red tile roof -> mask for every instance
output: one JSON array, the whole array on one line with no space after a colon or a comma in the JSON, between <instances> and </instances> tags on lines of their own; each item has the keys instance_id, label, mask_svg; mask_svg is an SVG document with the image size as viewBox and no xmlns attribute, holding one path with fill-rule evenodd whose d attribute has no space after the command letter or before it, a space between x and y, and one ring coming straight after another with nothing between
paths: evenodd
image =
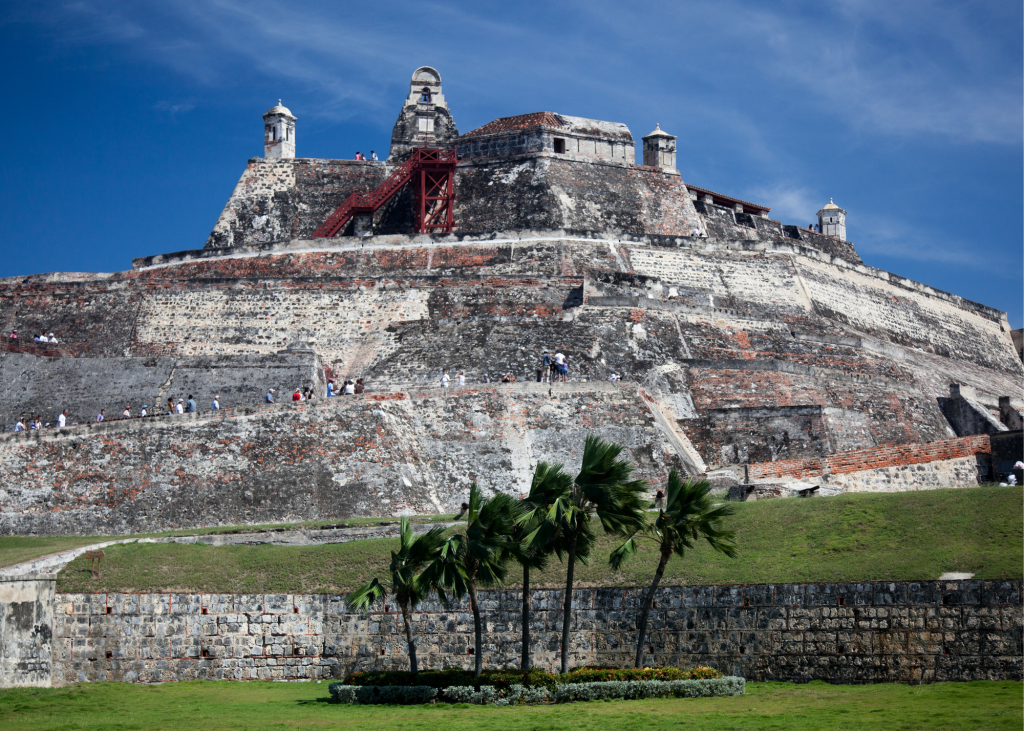
<instances>
[{"instance_id":1,"label":"red tile roof","mask_svg":"<svg viewBox=\"0 0 1024 731\"><path fill-rule=\"evenodd\" d=\"M527 129L540 126L554 127L558 128L567 126L565 121L559 115L549 112L537 112L522 115L500 118L485 125L462 135L464 137L480 135L485 135Z\"/></svg>"},{"instance_id":2,"label":"red tile roof","mask_svg":"<svg viewBox=\"0 0 1024 731\"><path fill-rule=\"evenodd\" d=\"M719 199L730 206L739 203L745 207L754 209L758 211L770 212L771 208L763 205L753 203L721 194L713 191L698 187L689 183L685 183L687 189L695 192L712 195L716 199ZM714 202L719 203L717 200Z\"/></svg>"}]
</instances>

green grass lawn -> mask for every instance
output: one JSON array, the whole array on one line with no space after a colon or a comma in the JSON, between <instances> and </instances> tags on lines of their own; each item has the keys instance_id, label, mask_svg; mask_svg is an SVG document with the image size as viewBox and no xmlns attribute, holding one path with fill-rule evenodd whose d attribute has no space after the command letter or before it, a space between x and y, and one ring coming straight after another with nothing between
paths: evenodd
<instances>
[{"instance_id":1,"label":"green grass lawn","mask_svg":"<svg viewBox=\"0 0 1024 731\"><path fill-rule=\"evenodd\" d=\"M952 489L886 494L857 494L826 498L775 500L736 504L737 513L727 522L737 533L739 556L732 560L701 547L682 558L672 557L662 584L697 584L934 579L948 571L973 572L980 578L1018 578L1024 573L1024 494L1021 487ZM58 576L58 590L66 592L130 591L277 592L331 593L348 591L379 573L387 564L398 539L380 539L325 546L302 547L135 544L107 548L101 577L90 578L88 561L75 561ZM614 542L602 538L589 566L577 568L577 587L647 584L652 576L658 555L650 543L619 572L612 571L606 561ZM555 560L547 571L530 578L536 587L562 586L565 568ZM512 569L509 585L515 587L516 569Z\"/></svg>"},{"instance_id":2,"label":"green grass lawn","mask_svg":"<svg viewBox=\"0 0 1024 731\"><path fill-rule=\"evenodd\" d=\"M429 731L529 731L573 729L630 730L775 729L793 731L808 729L888 730L951 730L1020 729L1022 725L1022 684L1017 682L944 683L921 686L896 685L836 686L818 682L801 685L781 683L748 684L745 697L624 701L507 708L457 705L395 707L379 706L343 706L328 702L327 683L206 682L196 681L149 686L114 683L83 684L59 689L19 689L0 692L0 727L8 731L59 731L101 729L108 731L177 729L228 730L358 729L369 730L423 729Z\"/></svg>"},{"instance_id":3,"label":"green grass lawn","mask_svg":"<svg viewBox=\"0 0 1024 731\"><path fill-rule=\"evenodd\" d=\"M351 527L359 527L379 525L384 521L397 525L399 518L350 518L334 521L311 521L295 523L250 525L227 525L149 533L141 533L128 536L50 536L42 537L0 536L0 568L70 549L126 538L141 538L192 535L204 535L240 531L257 531L265 529L300 529L343 523ZM440 523L453 521L455 515L429 515L410 518L413 523Z\"/></svg>"}]
</instances>

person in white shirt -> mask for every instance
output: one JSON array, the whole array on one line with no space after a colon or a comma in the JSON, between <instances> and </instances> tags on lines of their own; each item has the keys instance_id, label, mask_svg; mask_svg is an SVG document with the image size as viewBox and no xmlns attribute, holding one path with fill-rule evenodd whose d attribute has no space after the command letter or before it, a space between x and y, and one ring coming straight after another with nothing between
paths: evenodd
<instances>
[{"instance_id":1,"label":"person in white shirt","mask_svg":"<svg viewBox=\"0 0 1024 731\"><path fill-rule=\"evenodd\" d=\"M131 408L130 404L125 406L125 408L122 415L122 418L131 418Z\"/></svg>"},{"instance_id":2,"label":"person in white shirt","mask_svg":"<svg viewBox=\"0 0 1024 731\"><path fill-rule=\"evenodd\" d=\"M16 432L25 432L25 425L23 421L19 417L19 419L16 423L14 430Z\"/></svg>"},{"instance_id":3,"label":"person in white shirt","mask_svg":"<svg viewBox=\"0 0 1024 731\"><path fill-rule=\"evenodd\" d=\"M179 399L175 407L175 414L179 414L179 415L184 413L184 401L181 399Z\"/></svg>"},{"instance_id":4,"label":"person in white shirt","mask_svg":"<svg viewBox=\"0 0 1024 731\"><path fill-rule=\"evenodd\" d=\"M457 375L457 386L465 386L466 382L464 372L460 371Z\"/></svg>"},{"instance_id":5,"label":"person in white shirt","mask_svg":"<svg viewBox=\"0 0 1024 731\"><path fill-rule=\"evenodd\" d=\"M215 396L211 405L211 410L219 410L220 408L219 399L219 395L215 395Z\"/></svg>"},{"instance_id":6,"label":"person in white shirt","mask_svg":"<svg viewBox=\"0 0 1024 731\"><path fill-rule=\"evenodd\" d=\"M554 357L557 374L556 381L560 382L565 380L564 370L565 362L565 355L560 352L557 352Z\"/></svg>"},{"instance_id":7,"label":"person in white shirt","mask_svg":"<svg viewBox=\"0 0 1024 731\"><path fill-rule=\"evenodd\" d=\"M53 333L49 333L49 342L54 344L58 343L58 341L56 337L55 337Z\"/></svg>"},{"instance_id":8,"label":"person in white shirt","mask_svg":"<svg viewBox=\"0 0 1024 731\"><path fill-rule=\"evenodd\" d=\"M355 384L350 380L346 380L344 387L344 395L355 395Z\"/></svg>"},{"instance_id":9,"label":"person in white shirt","mask_svg":"<svg viewBox=\"0 0 1024 731\"><path fill-rule=\"evenodd\" d=\"M66 419L68 414L68 410L66 408L57 418L57 422L58 428L64 428L66 425Z\"/></svg>"},{"instance_id":10,"label":"person in white shirt","mask_svg":"<svg viewBox=\"0 0 1024 731\"><path fill-rule=\"evenodd\" d=\"M442 388L447 388L451 380L446 370L444 370L440 380Z\"/></svg>"},{"instance_id":11,"label":"person in white shirt","mask_svg":"<svg viewBox=\"0 0 1024 731\"><path fill-rule=\"evenodd\" d=\"M140 418L144 418L148 415L147 408L148 410L148 405L144 404L141 408L140 413Z\"/></svg>"}]
</instances>

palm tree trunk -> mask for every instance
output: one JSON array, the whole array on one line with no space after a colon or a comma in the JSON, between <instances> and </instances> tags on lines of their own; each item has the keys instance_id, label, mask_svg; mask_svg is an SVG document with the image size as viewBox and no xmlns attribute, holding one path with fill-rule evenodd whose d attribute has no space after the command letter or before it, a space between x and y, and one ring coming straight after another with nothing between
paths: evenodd
<instances>
[{"instance_id":1,"label":"palm tree trunk","mask_svg":"<svg viewBox=\"0 0 1024 731\"><path fill-rule=\"evenodd\" d=\"M563 606L563 623L561 645L561 673L568 673L569 630L572 607L572 598L574 571L578 533L578 528L573 531L568 552L568 558L566 588Z\"/></svg>"},{"instance_id":2,"label":"palm tree trunk","mask_svg":"<svg viewBox=\"0 0 1024 731\"><path fill-rule=\"evenodd\" d=\"M410 669L412 673L418 673L418 666L416 654L416 650L413 638L409 602L405 601L400 605L403 617L410 661Z\"/></svg>"},{"instance_id":3,"label":"palm tree trunk","mask_svg":"<svg viewBox=\"0 0 1024 731\"><path fill-rule=\"evenodd\" d=\"M474 673L477 678L481 675L482 669L482 626L479 608L476 595L475 586L475 582L469 581L467 585L474 620L475 640L475 666Z\"/></svg>"},{"instance_id":4,"label":"palm tree trunk","mask_svg":"<svg viewBox=\"0 0 1024 731\"><path fill-rule=\"evenodd\" d=\"M635 663L635 668L642 668L643 652L647 629L649 613L653 602L653 598L663 576L668 561L671 555L672 548L671 543L666 542L661 544L661 558L652 583L648 591L640 616Z\"/></svg>"},{"instance_id":5,"label":"palm tree trunk","mask_svg":"<svg viewBox=\"0 0 1024 731\"><path fill-rule=\"evenodd\" d=\"M529 581L530 573L529 566L524 564L523 569L522 624L522 642L521 671L528 672L530 668L530 627L531 599Z\"/></svg>"}]
</instances>

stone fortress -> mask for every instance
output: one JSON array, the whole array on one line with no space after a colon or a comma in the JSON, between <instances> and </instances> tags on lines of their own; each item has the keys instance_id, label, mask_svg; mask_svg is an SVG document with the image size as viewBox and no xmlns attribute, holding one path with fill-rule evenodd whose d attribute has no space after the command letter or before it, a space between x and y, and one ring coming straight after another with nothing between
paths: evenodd
<instances>
[{"instance_id":1,"label":"stone fortress","mask_svg":"<svg viewBox=\"0 0 1024 731\"><path fill-rule=\"evenodd\" d=\"M297 117L279 102L264 115L265 157L251 159L202 248L137 258L128 272L56 273L0 279L0 326L23 336L0 351L0 534L127 533L200 526L456 511L473 479L490 491L526 492L533 466L541 459L575 463L588 430L624 444L640 475L657 487L671 467L708 476L720 492L747 499L975 485L1006 475L1019 455L1024 372L1005 313L864 264L846 233L846 211L830 201L818 212L819 232L771 219L769 208L684 182L687 161L674 136L659 126L642 138L642 164L636 164L636 142L626 125L544 111L505 117L460 135L435 69L415 70L384 161L298 158ZM417 181L377 195L423 148L457 150L435 197ZM161 413L166 400L196 395L199 413L93 423L100 408L116 418L127 403ZM544 350L570 356L570 383L536 383ZM41 414L51 425L66 407L72 427L11 434L18 416ZM369 385L363 395L324 399L326 380L360 377ZM433 206L448 206L455 228L421 233ZM441 370L466 372L465 387L439 388ZM321 398L294 405L290 393L311 386ZM54 331L59 344L33 343L32 334ZM343 216L334 215L349 201L372 201ZM332 237L321 234L329 218L341 226ZM483 383L509 371L514 384ZM262 404L270 387L282 403ZM208 410L216 394L223 410Z\"/></svg>"}]
</instances>

